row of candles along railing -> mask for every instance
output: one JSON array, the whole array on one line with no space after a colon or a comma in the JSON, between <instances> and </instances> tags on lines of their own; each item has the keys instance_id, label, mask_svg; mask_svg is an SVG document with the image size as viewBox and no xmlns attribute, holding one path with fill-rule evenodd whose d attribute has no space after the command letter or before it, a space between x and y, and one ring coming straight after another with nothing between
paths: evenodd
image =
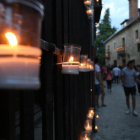
<instances>
[{"instance_id":1,"label":"row of candles along railing","mask_svg":"<svg viewBox=\"0 0 140 140\"><path fill-rule=\"evenodd\" d=\"M85 127L85 131L82 132L82 136L81 140L91 140L91 133L93 129L92 128L92 121L94 117L95 113L93 108L89 108L88 115L87 113L87 118L85 122L84 129ZM95 130L96 132L98 128L96 124L95 126ZM96 115L96 119L100 118L99 117L99 115Z\"/></svg>"},{"instance_id":2,"label":"row of candles along railing","mask_svg":"<svg viewBox=\"0 0 140 140\"><path fill-rule=\"evenodd\" d=\"M5 1L0 3L0 24L1 28L0 35L1 36L0 41L0 55L1 59L0 63L1 63L0 67L1 71L0 76L0 88L9 89L37 89L40 87L39 74L41 56L40 41L40 27L43 15L43 6L38 1L38 3L30 1L9 1ZM79 72L88 72L94 70L94 66L93 62L89 59L87 55L83 55L82 54L80 58L80 53L81 47L74 45L64 45L64 51L62 65L62 74L79 74ZM92 126L91 120L90 120L86 120L85 128L86 132L91 132ZM9 14L9 11L12 11L12 14ZM90 117L87 119L92 119L89 114ZM90 17L91 15L90 11L89 13ZM85 139L87 136L85 133ZM14 4L19 4L15 6ZM88 138L84 140L89 140ZM93 16L93 10L92 13ZM94 115L94 113L91 114ZM55 49L58 50L60 49ZM81 62L80 60L81 57Z\"/></svg>"},{"instance_id":3,"label":"row of candles along railing","mask_svg":"<svg viewBox=\"0 0 140 140\"><path fill-rule=\"evenodd\" d=\"M40 38L40 26L38 26L31 21L33 20L41 23L41 20L43 16L43 4L42 6L38 5L38 8L36 4L37 3L32 2L22 1L17 2L11 1L6 1L2 3L1 2L0 18L0 22L1 30L0 35L2 39L0 41L0 55L3 60L1 63L0 67L1 71L0 78L0 88L9 88L13 89L17 88L22 89L37 89L40 87L39 74L40 62L41 56L40 41L39 36ZM92 61L86 57L88 56L86 55L81 55L81 64L79 59L80 57L80 52L81 48L77 45L65 45L64 48L64 52L62 66L62 74L79 74L79 70L81 72L87 72L94 69L93 66L94 65ZM13 13L14 14L8 14L8 9L10 8ZM25 6L22 11L20 11L20 6ZM15 3L19 3L18 7L12 5ZM31 17L28 15L33 15L31 20L27 20L29 19L26 19ZM18 8L20 13L16 12L19 11L14 8ZM29 12L27 12L27 8L30 8ZM35 13L39 13L37 17ZM18 18L18 17L22 17L23 18Z\"/></svg>"},{"instance_id":4,"label":"row of candles along railing","mask_svg":"<svg viewBox=\"0 0 140 140\"><path fill-rule=\"evenodd\" d=\"M93 16L93 11L92 0L84 0L84 5L85 5L87 9L86 8L86 12L89 18L92 18ZM99 5L99 0L96 0L96 5ZM94 3L95 3L95 2L94 1ZM103 6L103 3L102 4Z\"/></svg>"}]
</instances>

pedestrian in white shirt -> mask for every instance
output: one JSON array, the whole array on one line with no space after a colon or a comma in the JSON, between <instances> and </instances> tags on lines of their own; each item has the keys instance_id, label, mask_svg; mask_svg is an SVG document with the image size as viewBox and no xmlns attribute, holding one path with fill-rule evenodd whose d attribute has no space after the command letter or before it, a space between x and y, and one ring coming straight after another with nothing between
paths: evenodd
<instances>
[{"instance_id":1,"label":"pedestrian in white shirt","mask_svg":"<svg viewBox=\"0 0 140 140\"><path fill-rule=\"evenodd\" d=\"M113 70L114 79L115 83L119 83L119 79L121 71L118 67L114 67Z\"/></svg>"},{"instance_id":2,"label":"pedestrian in white shirt","mask_svg":"<svg viewBox=\"0 0 140 140\"><path fill-rule=\"evenodd\" d=\"M99 64L98 58L95 58L95 109L98 110L99 108L99 96L101 92L101 72Z\"/></svg>"}]
</instances>

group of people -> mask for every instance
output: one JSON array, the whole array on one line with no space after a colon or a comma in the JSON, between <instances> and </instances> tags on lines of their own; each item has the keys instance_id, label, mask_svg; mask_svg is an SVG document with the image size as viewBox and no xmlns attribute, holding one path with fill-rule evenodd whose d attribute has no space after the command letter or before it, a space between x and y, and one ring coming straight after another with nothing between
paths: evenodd
<instances>
[{"instance_id":1,"label":"group of people","mask_svg":"<svg viewBox=\"0 0 140 140\"><path fill-rule=\"evenodd\" d=\"M104 103L105 92L104 91L105 86L103 81L105 76L105 79L107 83L107 87L110 92L112 91L112 82L119 83L120 81L121 80L124 91L126 98L126 103L128 110L127 108L126 114L128 114L131 112L130 108L129 97L131 94L132 100L132 106L133 110L132 111L133 115L137 116L138 114L136 111L136 101L135 97L136 93L136 83L137 83L139 94L140 92L140 73L138 69L136 67L135 69L135 64L134 60L130 60L127 65L123 68L121 69L117 67L117 66L112 69L109 67L107 67L107 69L100 68L99 62L98 58L95 58L95 109L98 110L100 106L99 105L99 96L101 93L101 105L102 107L106 107L106 105Z\"/></svg>"}]
</instances>

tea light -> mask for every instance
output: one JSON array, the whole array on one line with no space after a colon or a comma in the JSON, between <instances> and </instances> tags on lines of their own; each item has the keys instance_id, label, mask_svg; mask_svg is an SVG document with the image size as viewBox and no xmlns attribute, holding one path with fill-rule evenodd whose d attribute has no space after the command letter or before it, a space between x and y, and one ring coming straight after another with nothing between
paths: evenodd
<instances>
[{"instance_id":1,"label":"tea light","mask_svg":"<svg viewBox=\"0 0 140 140\"><path fill-rule=\"evenodd\" d=\"M86 133L85 136L82 140L90 140L90 139L87 135Z\"/></svg>"},{"instance_id":2,"label":"tea light","mask_svg":"<svg viewBox=\"0 0 140 140\"><path fill-rule=\"evenodd\" d=\"M87 72L87 57L89 56L85 55L81 55L80 57L80 61L79 70L81 72Z\"/></svg>"},{"instance_id":3,"label":"tea light","mask_svg":"<svg viewBox=\"0 0 140 140\"><path fill-rule=\"evenodd\" d=\"M95 130L98 130L97 124L95 127Z\"/></svg>"},{"instance_id":4,"label":"tea light","mask_svg":"<svg viewBox=\"0 0 140 140\"><path fill-rule=\"evenodd\" d=\"M85 7L86 6L91 6L91 0L84 0Z\"/></svg>"},{"instance_id":5,"label":"tea light","mask_svg":"<svg viewBox=\"0 0 140 140\"><path fill-rule=\"evenodd\" d=\"M88 7L86 11L87 14L89 18L92 18L93 16L93 8L92 7Z\"/></svg>"},{"instance_id":6,"label":"tea light","mask_svg":"<svg viewBox=\"0 0 140 140\"><path fill-rule=\"evenodd\" d=\"M91 126L88 124L85 128L86 131L90 131L91 133L92 130L92 126Z\"/></svg>"},{"instance_id":7,"label":"tea light","mask_svg":"<svg viewBox=\"0 0 140 140\"><path fill-rule=\"evenodd\" d=\"M83 132L82 133L82 138L79 140L90 140L91 134L90 132L85 131Z\"/></svg>"},{"instance_id":8,"label":"tea light","mask_svg":"<svg viewBox=\"0 0 140 140\"><path fill-rule=\"evenodd\" d=\"M92 132L92 121L89 119L87 119L85 125L85 130L91 132Z\"/></svg>"},{"instance_id":9,"label":"tea light","mask_svg":"<svg viewBox=\"0 0 140 140\"><path fill-rule=\"evenodd\" d=\"M93 114L89 113L87 117L90 119L93 119Z\"/></svg>"},{"instance_id":10,"label":"tea light","mask_svg":"<svg viewBox=\"0 0 140 140\"><path fill-rule=\"evenodd\" d=\"M65 45L64 48L65 46L64 51L64 56L62 64L62 74L74 74L78 75L79 73L79 65L80 61L79 63L80 53L81 47L80 47L76 45Z\"/></svg>"},{"instance_id":11,"label":"tea light","mask_svg":"<svg viewBox=\"0 0 140 140\"><path fill-rule=\"evenodd\" d=\"M94 64L92 60L90 63L90 71L93 71L94 69Z\"/></svg>"},{"instance_id":12,"label":"tea light","mask_svg":"<svg viewBox=\"0 0 140 140\"><path fill-rule=\"evenodd\" d=\"M0 64L1 64L0 67L0 88L22 88L26 89L35 88L39 88L40 84L38 79L39 73L39 69L40 61L37 57L41 56L41 50L38 48L29 46L19 45L18 44L16 37L13 33L8 32L5 35L9 42L9 45L3 44L0 45L0 57L1 55ZM6 56L8 57L1 57L3 56L7 55ZM35 57L33 58L28 58L30 57Z\"/></svg>"},{"instance_id":13,"label":"tea light","mask_svg":"<svg viewBox=\"0 0 140 140\"><path fill-rule=\"evenodd\" d=\"M87 59L87 71L90 71L91 69L91 59Z\"/></svg>"},{"instance_id":14,"label":"tea light","mask_svg":"<svg viewBox=\"0 0 140 140\"><path fill-rule=\"evenodd\" d=\"M99 118L99 115L96 115L96 118Z\"/></svg>"},{"instance_id":15,"label":"tea light","mask_svg":"<svg viewBox=\"0 0 140 140\"><path fill-rule=\"evenodd\" d=\"M7 1L1 1L0 4L0 29L1 27L0 34L0 88L9 89L39 89L40 85L39 75L40 63L40 58L42 53L40 47L41 22L44 15L44 7L40 2L36 3L36 1L32 1L28 0L24 1L18 1L18 2L13 0L9 1L5 0Z\"/></svg>"}]
</instances>

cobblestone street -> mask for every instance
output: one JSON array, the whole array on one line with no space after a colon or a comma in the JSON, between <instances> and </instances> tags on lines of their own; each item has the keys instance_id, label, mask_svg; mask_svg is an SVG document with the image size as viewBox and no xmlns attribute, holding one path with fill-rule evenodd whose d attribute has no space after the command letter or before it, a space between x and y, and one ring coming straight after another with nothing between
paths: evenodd
<instances>
[{"instance_id":1,"label":"cobblestone street","mask_svg":"<svg viewBox=\"0 0 140 140\"><path fill-rule=\"evenodd\" d=\"M98 131L97 133L93 133L92 140L140 140L140 96L138 92L136 94L136 111L138 112L138 116L137 117L132 114L126 114L125 112L127 109L125 101L125 97L123 89L120 82L119 84L113 83L112 86L112 92L109 92L105 87L105 95L106 93L105 100L105 105L106 103L107 107L100 107L100 111L96 112L96 115L99 115L99 119L96 119L96 124L98 127ZM130 103L131 109L132 111L132 103L131 105ZM105 84L106 86L106 81ZM130 102L131 103L131 99Z\"/></svg>"}]
</instances>

